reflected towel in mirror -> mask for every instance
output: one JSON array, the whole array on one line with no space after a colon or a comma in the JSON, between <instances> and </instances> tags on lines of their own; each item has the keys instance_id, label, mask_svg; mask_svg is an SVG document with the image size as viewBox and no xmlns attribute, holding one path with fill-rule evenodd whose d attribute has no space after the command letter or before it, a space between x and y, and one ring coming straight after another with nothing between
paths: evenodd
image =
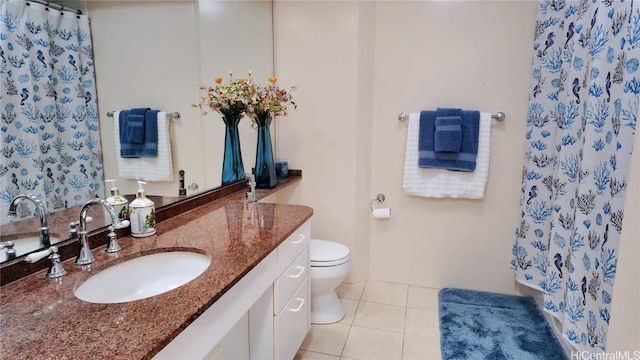
<instances>
[{"instance_id":1,"label":"reflected towel in mirror","mask_svg":"<svg viewBox=\"0 0 640 360\"><path fill-rule=\"evenodd\" d=\"M137 108L129 110L123 110L119 112L117 119L114 115L114 120L119 123L120 156L124 158L154 157L158 156L158 125L157 118L158 110L152 110L148 108Z\"/></svg>"},{"instance_id":2,"label":"reflected towel in mirror","mask_svg":"<svg viewBox=\"0 0 640 360\"><path fill-rule=\"evenodd\" d=\"M123 158L119 156L121 152L120 137L119 110L114 113L114 128L117 159L118 174L121 178L151 181L173 181L174 177L173 170L169 128L169 120L166 115L166 112L162 111L157 113L157 157L137 158Z\"/></svg>"}]
</instances>

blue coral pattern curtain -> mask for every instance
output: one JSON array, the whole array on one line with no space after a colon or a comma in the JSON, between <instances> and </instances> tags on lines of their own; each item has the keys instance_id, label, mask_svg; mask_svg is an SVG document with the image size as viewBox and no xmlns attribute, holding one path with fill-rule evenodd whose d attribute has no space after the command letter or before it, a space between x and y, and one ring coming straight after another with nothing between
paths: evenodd
<instances>
[{"instance_id":1,"label":"blue coral pattern curtain","mask_svg":"<svg viewBox=\"0 0 640 360\"><path fill-rule=\"evenodd\" d=\"M534 46L532 80L526 137L527 145L522 179L521 218L513 248L512 264L519 282L544 292L544 309L562 322L564 337L577 349L583 351L600 351L605 349L624 212L624 203L639 107L640 79L640 1L556 1L545 0L539 3Z\"/></svg>"},{"instance_id":2,"label":"blue coral pattern curtain","mask_svg":"<svg viewBox=\"0 0 640 360\"><path fill-rule=\"evenodd\" d=\"M0 25L0 41L1 123L2 144L0 170L0 200L5 210L13 197L19 193L31 193L41 198L50 211L77 205L98 194L103 180L103 175L92 46L88 17L70 12L47 10L45 6L20 0L1 0ZM19 217L32 216L34 211L25 206L19 212ZM2 216L3 222L9 221L7 216Z\"/></svg>"}]
</instances>

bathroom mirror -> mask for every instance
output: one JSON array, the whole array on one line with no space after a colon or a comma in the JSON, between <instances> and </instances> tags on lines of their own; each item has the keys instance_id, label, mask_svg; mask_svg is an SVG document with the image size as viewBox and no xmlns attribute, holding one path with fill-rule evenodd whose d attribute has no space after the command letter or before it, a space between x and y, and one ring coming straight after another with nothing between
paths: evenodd
<instances>
[{"instance_id":1,"label":"bathroom mirror","mask_svg":"<svg viewBox=\"0 0 640 360\"><path fill-rule=\"evenodd\" d=\"M213 85L214 77L221 77L228 82L230 69L234 78L246 77L249 69L255 82L265 83L273 73L272 1L268 0L260 1L232 0L158 0L118 1L86 1L86 9L91 22L91 26L99 109L104 173L105 179L117 179L121 194L134 194L137 187L135 180L119 178L116 163L115 136L112 117L107 116L108 112L137 107L148 107L170 112L179 112L181 117L170 121L174 180L164 182L150 182L145 186L147 193L162 199L157 208L183 198L178 197L178 170L185 170L185 186L196 184L199 190L189 190L187 196L220 186L224 141L224 125L220 115L212 111L204 116L192 104L197 103L201 95L199 85ZM250 172L255 160L256 133L249 119L244 118L239 126L245 171ZM37 219L31 218L19 222L2 226L0 242L27 237L38 230ZM79 206L49 214L49 226L54 227L61 241L69 238L68 222L77 221ZM95 220L87 226L91 229L105 227L105 219L95 206L90 212Z\"/></svg>"}]
</instances>

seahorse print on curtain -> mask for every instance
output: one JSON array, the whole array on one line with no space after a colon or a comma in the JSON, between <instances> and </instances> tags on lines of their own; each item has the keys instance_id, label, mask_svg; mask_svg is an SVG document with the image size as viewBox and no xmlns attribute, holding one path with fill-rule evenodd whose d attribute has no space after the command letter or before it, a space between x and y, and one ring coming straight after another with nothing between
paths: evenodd
<instances>
[{"instance_id":1,"label":"seahorse print on curtain","mask_svg":"<svg viewBox=\"0 0 640 360\"><path fill-rule=\"evenodd\" d=\"M533 64L526 137L527 144L522 175L521 218L516 233L511 264L514 268L519 282L544 292L544 309L560 320L564 337L579 350L598 352L606 348L612 296L618 258L618 247L624 214L624 204L640 98L640 1L566 1L544 0L539 3L533 50Z\"/></svg>"},{"instance_id":2,"label":"seahorse print on curtain","mask_svg":"<svg viewBox=\"0 0 640 360\"><path fill-rule=\"evenodd\" d=\"M10 201L19 193L31 193L43 200L49 212L77 205L101 193L103 177L102 160L91 35L87 16L47 9L41 5L20 0L2 0L0 15L0 41L1 125L2 143L0 151L0 202L5 210ZM18 210L18 217L33 216L33 210L26 204L21 203ZM9 221L8 216L2 216L3 222Z\"/></svg>"},{"instance_id":3,"label":"seahorse print on curtain","mask_svg":"<svg viewBox=\"0 0 640 360\"><path fill-rule=\"evenodd\" d=\"M624 204L640 99L640 2L636 1L540 1L533 48L533 64L526 137L525 165L522 173L521 218L516 233L511 264L515 269L517 281L544 292L544 309L561 321L564 337L580 351L598 352L606 348L607 336L618 256L618 248L624 215Z\"/></svg>"}]
</instances>

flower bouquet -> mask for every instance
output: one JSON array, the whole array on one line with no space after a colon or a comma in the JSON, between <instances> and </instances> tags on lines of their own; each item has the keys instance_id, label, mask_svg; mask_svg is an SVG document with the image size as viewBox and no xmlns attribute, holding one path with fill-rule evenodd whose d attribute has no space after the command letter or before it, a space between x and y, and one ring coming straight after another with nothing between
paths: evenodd
<instances>
[{"instance_id":1,"label":"flower bouquet","mask_svg":"<svg viewBox=\"0 0 640 360\"><path fill-rule=\"evenodd\" d=\"M277 183L275 168L275 162L272 147L271 136L269 128L272 120L275 116L288 116L287 109L291 105L295 109L296 105L290 92L284 89L279 88L276 84L277 78L272 76L268 79L270 84L263 87L257 87L254 95L252 87L251 91L251 95L248 99L246 110L246 114L252 118L254 126L257 127L258 133L255 168L256 186L260 188L273 188Z\"/></svg>"},{"instance_id":2,"label":"flower bouquet","mask_svg":"<svg viewBox=\"0 0 640 360\"><path fill-rule=\"evenodd\" d=\"M246 112L248 103L250 99L256 96L257 88L253 83L251 79L251 70L248 78L233 79L233 72L229 72L230 79L228 84L223 84L223 79L219 77L213 80L217 84L213 87L202 86L200 90L205 90L200 102L196 105L204 115L208 112L206 108L213 110L223 115L223 120L225 124L225 145L222 174L222 186L227 185L244 179L245 173L242 159L238 127L239 122Z\"/></svg>"}]
</instances>

